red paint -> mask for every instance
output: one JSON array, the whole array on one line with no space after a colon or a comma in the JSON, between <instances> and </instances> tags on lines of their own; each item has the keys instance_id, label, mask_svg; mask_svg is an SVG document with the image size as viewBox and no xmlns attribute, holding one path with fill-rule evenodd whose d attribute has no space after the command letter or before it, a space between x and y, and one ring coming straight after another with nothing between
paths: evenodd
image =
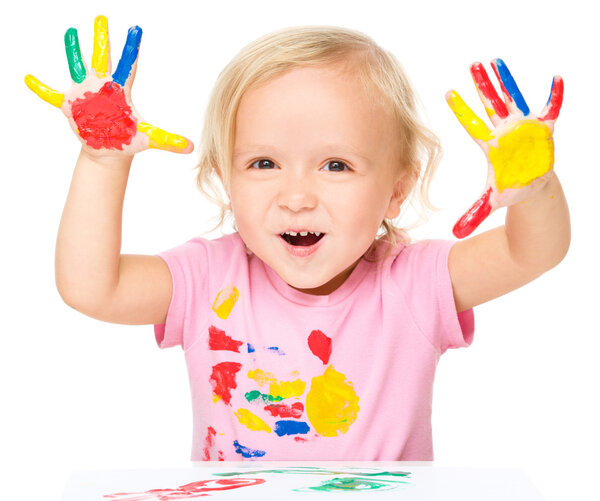
<instances>
[{"instance_id":1,"label":"red paint","mask_svg":"<svg viewBox=\"0 0 600 501\"><path fill-rule=\"evenodd\" d=\"M495 62L494 60L491 64L494 72L498 80L499 84L506 99L507 99L511 102L513 102L513 100L511 96L504 85L497 69L497 67Z\"/></svg>"},{"instance_id":2,"label":"red paint","mask_svg":"<svg viewBox=\"0 0 600 501\"><path fill-rule=\"evenodd\" d=\"M557 119L563 102L564 82L560 76L555 76L553 82L550 99L547 104L547 111L545 115L539 118L541 120L553 120Z\"/></svg>"},{"instance_id":3,"label":"red paint","mask_svg":"<svg viewBox=\"0 0 600 501\"><path fill-rule=\"evenodd\" d=\"M204 453L202 459L204 461L210 461L211 459L210 455L211 451L215 444L215 440L214 439L216 435L216 431L213 427L209 426L207 428L207 432L205 440L205 446L203 452Z\"/></svg>"},{"instance_id":4,"label":"red paint","mask_svg":"<svg viewBox=\"0 0 600 501\"><path fill-rule=\"evenodd\" d=\"M472 76L476 86L481 93L490 103L493 109L500 118L504 118L508 116L508 111L504 102L498 95L485 70L481 63L474 63L470 69Z\"/></svg>"},{"instance_id":5,"label":"red paint","mask_svg":"<svg viewBox=\"0 0 600 501\"><path fill-rule=\"evenodd\" d=\"M227 335L224 331L213 326L209 326L209 350L224 350L231 351L239 353L239 348L244 342L235 340Z\"/></svg>"},{"instance_id":6,"label":"red paint","mask_svg":"<svg viewBox=\"0 0 600 501\"><path fill-rule=\"evenodd\" d=\"M481 197L459 220L455 225L453 229L453 234L458 238L464 238L473 232L478 225L491 213L491 206L489 199L492 192L491 186Z\"/></svg>"},{"instance_id":7,"label":"red paint","mask_svg":"<svg viewBox=\"0 0 600 501\"><path fill-rule=\"evenodd\" d=\"M269 412L272 416L276 417L278 416L286 418L292 417L293 418L300 418L304 411L304 405L300 402L296 402L291 405L281 404L271 404L264 407L264 410Z\"/></svg>"},{"instance_id":8,"label":"red paint","mask_svg":"<svg viewBox=\"0 0 600 501\"><path fill-rule=\"evenodd\" d=\"M255 478L236 478L232 479L213 479L197 481L171 489L154 489L143 492L131 493L120 493L108 494L102 497L122 501L142 501L147 500L168 501L190 499L198 497L208 496L208 492L222 491L257 485L265 483L265 479Z\"/></svg>"},{"instance_id":9,"label":"red paint","mask_svg":"<svg viewBox=\"0 0 600 501\"><path fill-rule=\"evenodd\" d=\"M231 390L237 388L236 373L241 369L242 365L236 362L222 362L213 366L211 375L209 379L213 387L213 390L215 394L222 398L223 401L229 405L231 400Z\"/></svg>"},{"instance_id":10,"label":"red paint","mask_svg":"<svg viewBox=\"0 0 600 501\"><path fill-rule=\"evenodd\" d=\"M322 332L319 330L313 330L310 334L308 338L308 344L310 349L312 353L320 359L325 365L328 363L332 350L332 340Z\"/></svg>"},{"instance_id":11,"label":"red paint","mask_svg":"<svg viewBox=\"0 0 600 501\"><path fill-rule=\"evenodd\" d=\"M297 442L307 442L308 440L307 438L298 436L295 436L294 439Z\"/></svg>"},{"instance_id":12,"label":"red paint","mask_svg":"<svg viewBox=\"0 0 600 501\"><path fill-rule=\"evenodd\" d=\"M83 97L75 100L71 103L71 109L74 120L77 126L79 135L91 148L98 149L104 148L122 150L124 145L130 144L137 131L137 120L132 115L133 111L126 101L124 92L122 87L114 82L107 82L96 92L86 92Z\"/></svg>"}]
</instances>

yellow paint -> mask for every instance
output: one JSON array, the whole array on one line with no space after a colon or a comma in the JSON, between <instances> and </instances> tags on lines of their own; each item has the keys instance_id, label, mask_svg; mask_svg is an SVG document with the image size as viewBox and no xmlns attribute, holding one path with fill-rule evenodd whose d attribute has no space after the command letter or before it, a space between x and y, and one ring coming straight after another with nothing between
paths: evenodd
<instances>
[{"instance_id":1,"label":"yellow paint","mask_svg":"<svg viewBox=\"0 0 600 501\"><path fill-rule=\"evenodd\" d=\"M64 98L64 94L58 92L43 84L36 78L32 75L29 74L25 76L25 83L29 89L33 91L36 94L42 99L52 105L57 107L61 109Z\"/></svg>"},{"instance_id":2,"label":"yellow paint","mask_svg":"<svg viewBox=\"0 0 600 501\"><path fill-rule=\"evenodd\" d=\"M102 78L106 77L108 69L109 45L108 24L107 19L104 15L100 15L95 18L94 29L94 39L92 61L92 67L95 71L98 78Z\"/></svg>"},{"instance_id":3,"label":"yellow paint","mask_svg":"<svg viewBox=\"0 0 600 501\"><path fill-rule=\"evenodd\" d=\"M546 124L538 120L521 120L513 124L498 137L498 148L490 146L489 159L494 168L497 189L501 192L507 188L517 188L527 185L537 178L543 175L552 169L554 161L554 151L552 133Z\"/></svg>"},{"instance_id":4,"label":"yellow paint","mask_svg":"<svg viewBox=\"0 0 600 501\"><path fill-rule=\"evenodd\" d=\"M169 149L184 150L188 145L188 141L183 137L179 135L167 132L159 128L144 122L138 124L137 129L149 137L149 147L151 148L171 150Z\"/></svg>"},{"instance_id":5,"label":"yellow paint","mask_svg":"<svg viewBox=\"0 0 600 501\"><path fill-rule=\"evenodd\" d=\"M284 399L287 398L303 395L306 386L306 382L296 379L295 381L291 381L273 382L270 387L270 395L275 398L280 397Z\"/></svg>"},{"instance_id":6,"label":"yellow paint","mask_svg":"<svg viewBox=\"0 0 600 501\"><path fill-rule=\"evenodd\" d=\"M490 119L493 118L494 115L496 115L496 113L493 109L486 106L485 105L485 109L487 114Z\"/></svg>"},{"instance_id":7,"label":"yellow paint","mask_svg":"<svg viewBox=\"0 0 600 501\"><path fill-rule=\"evenodd\" d=\"M212 308L220 319L227 319L239 297L239 292L235 286L232 285L228 285L219 291L214 301Z\"/></svg>"},{"instance_id":8,"label":"yellow paint","mask_svg":"<svg viewBox=\"0 0 600 501\"><path fill-rule=\"evenodd\" d=\"M212 399L215 404L220 400L221 400L221 397L219 395L213 394L213 395Z\"/></svg>"},{"instance_id":9,"label":"yellow paint","mask_svg":"<svg viewBox=\"0 0 600 501\"><path fill-rule=\"evenodd\" d=\"M459 121L467 131L473 138L485 141L489 140L491 136L490 131L486 124L479 118L475 114L466 104L460 96L455 91L451 91L446 95L447 102Z\"/></svg>"},{"instance_id":10,"label":"yellow paint","mask_svg":"<svg viewBox=\"0 0 600 501\"><path fill-rule=\"evenodd\" d=\"M337 371L330 365L326 370L323 375L313 378L311 388L306 398L306 413L316 432L323 436L330 437L345 433L356 419L360 409L358 404L359 398L355 391L351 382L346 380L345 375Z\"/></svg>"},{"instance_id":11,"label":"yellow paint","mask_svg":"<svg viewBox=\"0 0 600 501\"><path fill-rule=\"evenodd\" d=\"M249 429L253 431L265 431L271 433L271 429L266 422L246 409L240 408L235 414L241 424L245 425Z\"/></svg>"},{"instance_id":12,"label":"yellow paint","mask_svg":"<svg viewBox=\"0 0 600 501\"><path fill-rule=\"evenodd\" d=\"M248 378L253 380L260 386L270 385L277 382L277 380L273 374L268 372L264 372L264 371L260 369L250 370L248 373Z\"/></svg>"}]
</instances>

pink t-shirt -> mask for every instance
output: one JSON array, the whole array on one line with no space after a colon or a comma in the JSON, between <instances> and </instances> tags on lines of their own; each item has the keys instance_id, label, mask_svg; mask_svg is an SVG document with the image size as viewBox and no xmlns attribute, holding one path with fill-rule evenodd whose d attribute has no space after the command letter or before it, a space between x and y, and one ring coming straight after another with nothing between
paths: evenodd
<instances>
[{"instance_id":1,"label":"pink t-shirt","mask_svg":"<svg viewBox=\"0 0 600 501\"><path fill-rule=\"evenodd\" d=\"M342 286L328 296L309 295L293 289L256 256L248 253L238 233L213 240L197 238L162 254L173 276L173 294L165 325L154 326L159 347L181 346L185 353L192 395L193 417L192 460L385 460L424 461L433 459L431 417L434 374L439 357L447 349L467 346L472 342L474 322L472 309L457 315L448 268L448 255L453 242L432 240L399 247L379 264L362 259Z\"/></svg>"}]
</instances>

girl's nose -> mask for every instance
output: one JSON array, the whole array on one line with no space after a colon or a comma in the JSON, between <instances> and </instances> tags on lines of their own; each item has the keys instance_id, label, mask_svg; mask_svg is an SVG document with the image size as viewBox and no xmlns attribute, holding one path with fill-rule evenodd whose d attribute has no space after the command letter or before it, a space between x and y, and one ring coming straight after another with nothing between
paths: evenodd
<instances>
[{"instance_id":1,"label":"girl's nose","mask_svg":"<svg viewBox=\"0 0 600 501\"><path fill-rule=\"evenodd\" d=\"M315 208L318 201L314 186L310 186L310 181L307 178L291 177L283 181L277 199L277 203L280 208L284 208L294 212L298 212L302 210Z\"/></svg>"}]
</instances>

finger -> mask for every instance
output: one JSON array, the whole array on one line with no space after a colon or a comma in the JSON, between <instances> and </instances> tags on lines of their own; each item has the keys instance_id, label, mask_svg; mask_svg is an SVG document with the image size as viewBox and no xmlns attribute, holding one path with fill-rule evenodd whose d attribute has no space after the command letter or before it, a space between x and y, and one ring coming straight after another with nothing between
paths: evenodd
<instances>
[{"instance_id":1,"label":"finger","mask_svg":"<svg viewBox=\"0 0 600 501\"><path fill-rule=\"evenodd\" d=\"M98 78L105 78L110 72L110 49L107 17L100 15L95 18L94 27L94 37L92 61L92 67Z\"/></svg>"},{"instance_id":2,"label":"finger","mask_svg":"<svg viewBox=\"0 0 600 501\"><path fill-rule=\"evenodd\" d=\"M528 116L530 112L529 108L524 99L513 77L502 59L496 58L491 64L498 79L509 106L514 105L522 112L524 116Z\"/></svg>"},{"instance_id":3,"label":"finger","mask_svg":"<svg viewBox=\"0 0 600 501\"><path fill-rule=\"evenodd\" d=\"M84 81L86 77L86 71L85 64L81 55L77 31L75 28L69 28L65 34L64 38L65 48L72 80L76 83L80 83Z\"/></svg>"},{"instance_id":4,"label":"finger","mask_svg":"<svg viewBox=\"0 0 600 501\"><path fill-rule=\"evenodd\" d=\"M64 98L64 94L61 93L45 85L32 75L29 74L25 76L25 83L29 89L33 91L36 94L42 99L48 103L61 109Z\"/></svg>"},{"instance_id":5,"label":"finger","mask_svg":"<svg viewBox=\"0 0 600 501\"><path fill-rule=\"evenodd\" d=\"M134 26L129 29L127 39L120 59L116 70L112 76L113 80L122 86L125 84L131 73L132 67L138 56L142 33L142 29L138 26Z\"/></svg>"},{"instance_id":6,"label":"finger","mask_svg":"<svg viewBox=\"0 0 600 501\"><path fill-rule=\"evenodd\" d=\"M549 120L556 120L560 112L563 100L564 85L562 77L556 75L553 79L550 96L547 103L541 114L540 119L544 121Z\"/></svg>"},{"instance_id":7,"label":"finger","mask_svg":"<svg viewBox=\"0 0 600 501\"><path fill-rule=\"evenodd\" d=\"M138 131L147 135L149 139L149 147L179 153L190 153L193 149L193 143L184 137L176 134L170 133L144 122L140 122L137 127Z\"/></svg>"},{"instance_id":8,"label":"finger","mask_svg":"<svg viewBox=\"0 0 600 501\"><path fill-rule=\"evenodd\" d=\"M447 102L461 124L473 139L486 141L490 139L491 135L490 131L486 124L478 117L474 113L466 104L458 94L454 91L449 91L446 95Z\"/></svg>"},{"instance_id":9,"label":"finger","mask_svg":"<svg viewBox=\"0 0 600 501\"><path fill-rule=\"evenodd\" d=\"M499 121L498 118L502 119L508 116L508 111L504 102L498 95L485 70L482 64L478 62L471 65L470 70L473 79L479 95L489 117L495 125Z\"/></svg>"},{"instance_id":10,"label":"finger","mask_svg":"<svg viewBox=\"0 0 600 501\"><path fill-rule=\"evenodd\" d=\"M491 204L489 200L492 192L492 188L489 188L480 198L458 221L453 228L453 234L458 238L463 238L471 234L491 212L492 208Z\"/></svg>"}]
</instances>

